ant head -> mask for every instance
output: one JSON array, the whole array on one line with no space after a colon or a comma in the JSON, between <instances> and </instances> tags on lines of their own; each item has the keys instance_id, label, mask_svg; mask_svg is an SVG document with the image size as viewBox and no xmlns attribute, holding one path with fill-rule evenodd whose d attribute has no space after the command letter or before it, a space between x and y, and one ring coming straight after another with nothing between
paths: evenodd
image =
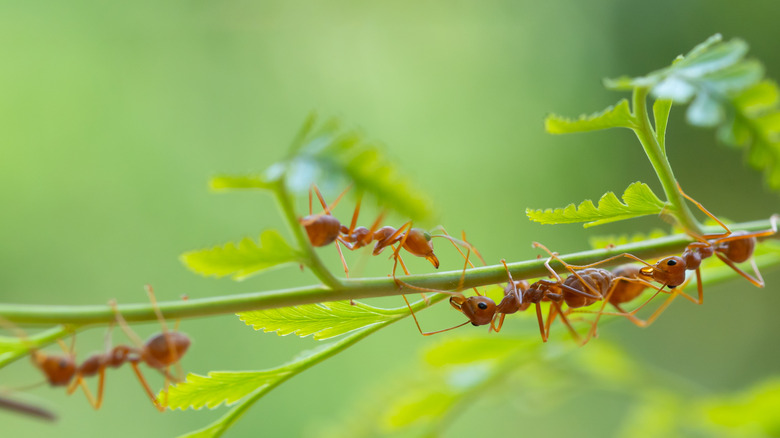
<instances>
[{"instance_id":1,"label":"ant head","mask_svg":"<svg viewBox=\"0 0 780 438\"><path fill-rule=\"evenodd\" d=\"M483 296L473 296L466 299L461 306L461 311L470 321L475 326L485 325L490 323L495 315L496 311L496 304L491 298Z\"/></svg>"},{"instance_id":2,"label":"ant head","mask_svg":"<svg viewBox=\"0 0 780 438\"><path fill-rule=\"evenodd\" d=\"M69 384L76 372L76 365L73 357L56 355L49 356L42 353L38 353L33 356L33 360L45 375L49 383L53 386L64 386Z\"/></svg>"},{"instance_id":3,"label":"ant head","mask_svg":"<svg viewBox=\"0 0 780 438\"><path fill-rule=\"evenodd\" d=\"M687 268L687 264L683 258L676 256L671 256L660 260L654 265L640 269L640 276L650 277L655 281L662 283L672 288L681 285L685 280L685 273Z\"/></svg>"},{"instance_id":4,"label":"ant head","mask_svg":"<svg viewBox=\"0 0 780 438\"><path fill-rule=\"evenodd\" d=\"M189 338L184 334L176 331L170 331L167 333L161 333L152 337L145 343L144 348L143 357L149 366L155 368L162 368L179 362L189 347L191 342Z\"/></svg>"},{"instance_id":5,"label":"ant head","mask_svg":"<svg viewBox=\"0 0 780 438\"><path fill-rule=\"evenodd\" d=\"M438 269L439 265L439 261L433 251L432 236L425 231L417 228L413 228L409 230L404 243L404 248L415 256L423 257L427 260L432 263L434 267Z\"/></svg>"}]
</instances>

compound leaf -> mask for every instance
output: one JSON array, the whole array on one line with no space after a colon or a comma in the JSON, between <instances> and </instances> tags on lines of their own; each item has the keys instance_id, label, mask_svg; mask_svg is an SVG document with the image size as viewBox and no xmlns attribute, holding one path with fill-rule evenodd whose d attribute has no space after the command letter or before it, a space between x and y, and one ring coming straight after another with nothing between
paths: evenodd
<instances>
[{"instance_id":1,"label":"compound leaf","mask_svg":"<svg viewBox=\"0 0 780 438\"><path fill-rule=\"evenodd\" d=\"M634 120L629 107L628 101L624 99L600 112L589 115L583 115L575 120L562 117L554 114L548 115L545 121L545 128L549 134L559 134L591 131L619 127L631 128L634 124Z\"/></svg>"},{"instance_id":2,"label":"compound leaf","mask_svg":"<svg viewBox=\"0 0 780 438\"><path fill-rule=\"evenodd\" d=\"M344 185L344 181L353 184L355 192L368 192L381 201L383 208L393 209L402 215L416 221L430 219L433 215L430 200L423 196L418 188L411 185L408 178L400 173L378 143L367 140L362 134L354 130L349 131L341 129L339 122L335 119L328 120L320 128L315 130L313 121L310 117L302 130L287 160L271 168L266 174L270 177L284 171L289 188L296 192L306 191L315 182L321 185Z\"/></svg>"},{"instance_id":3,"label":"compound leaf","mask_svg":"<svg viewBox=\"0 0 780 438\"><path fill-rule=\"evenodd\" d=\"M270 370L245 372L211 372L206 376L190 373L185 381L170 388L168 395L168 407L173 410L201 409L205 407L213 409L224 403L229 406L258 390L291 373L283 367ZM165 395L161 393L158 399L164 399Z\"/></svg>"},{"instance_id":4,"label":"compound leaf","mask_svg":"<svg viewBox=\"0 0 780 438\"><path fill-rule=\"evenodd\" d=\"M332 302L244 312L237 314L241 320L255 329L267 332L275 332L281 336L292 334L302 337L313 335L313 339L320 340L337 336L378 323L387 322L402 317L398 312L374 307L356 302L352 305L347 301Z\"/></svg>"},{"instance_id":5,"label":"compound leaf","mask_svg":"<svg viewBox=\"0 0 780 438\"><path fill-rule=\"evenodd\" d=\"M276 230L266 230L260 235L259 243L247 237L237 243L229 242L220 246L184 253L181 257L182 262L191 270L204 276L224 277L230 275L236 280L241 280L265 270L289 263L304 263L306 259L300 252L290 246Z\"/></svg>"},{"instance_id":6,"label":"compound leaf","mask_svg":"<svg viewBox=\"0 0 780 438\"><path fill-rule=\"evenodd\" d=\"M526 213L530 220L544 224L578 223L585 222L584 227L589 227L646 215L659 214L664 208L664 204L652 191L646 184L639 182L634 182L626 189L623 195L622 203L613 192L608 192L601 197L597 208L591 200L585 200L578 206L571 204L563 208L540 210L526 209Z\"/></svg>"}]
</instances>

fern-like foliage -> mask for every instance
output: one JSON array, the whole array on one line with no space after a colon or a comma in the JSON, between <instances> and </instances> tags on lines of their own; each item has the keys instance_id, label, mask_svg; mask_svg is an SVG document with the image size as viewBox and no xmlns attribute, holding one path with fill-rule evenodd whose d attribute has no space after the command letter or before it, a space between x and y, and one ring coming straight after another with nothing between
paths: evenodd
<instances>
[{"instance_id":1,"label":"fern-like foliage","mask_svg":"<svg viewBox=\"0 0 780 438\"><path fill-rule=\"evenodd\" d=\"M312 334L314 339L319 340L327 339L382 322L387 322L403 316L398 310L389 310L378 308L357 302L351 304L347 301L335 302L244 312L238 314L241 320L256 330L262 330L266 332L275 332L282 337L291 333L303 338Z\"/></svg>"},{"instance_id":2,"label":"fern-like foliage","mask_svg":"<svg viewBox=\"0 0 780 438\"><path fill-rule=\"evenodd\" d=\"M173 410L178 409L184 410L191 409L199 410L205 407L213 409L222 404L231 405L258 390L287 375L290 371L283 368L271 369L273 370L239 372L210 372L207 377L191 373L187 376L185 381L170 388L168 396L168 408ZM160 399L164 399L165 395L161 394Z\"/></svg>"},{"instance_id":3,"label":"fern-like foliage","mask_svg":"<svg viewBox=\"0 0 780 438\"><path fill-rule=\"evenodd\" d=\"M555 134L561 134L592 131L618 127L632 128L635 125L633 120L627 99L623 99L613 106L611 106L600 112L589 115L583 115L576 119L571 119L553 114L548 115L545 120L545 128L548 133Z\"/></svg>"},{"instance_id":4,"label":"fern-like foliage","mask_svg":"<svg viewBox=\"0 0 780 438\"><path fill-rule=\"evenodd\" d=\"M187 252L181 256L182 262L192 271L205 276L223 277L230 275L236 280L241 280L268 269L277 267L290 263L304 263L306 259L299 251L291 247L276 230L266 230L260 236L259 243L249 238L245 238L236 244L232 242L206 249Z\"/></svg>"},{"instance_id":5,"label":"fern-like foliage","mask_svg":"<svg viewBox=\"0 0 780 438\"><path fill-rule=\"evenodd\" d=\"M292 145L286 159L273 165L262 175L231 176L223 175L215 177L211 182L212 188L220 190L231 189L273 189L276 181L284 180L291 191L295 193L307 192L313 182L324 186L353 184L355 192L370 193L380 200L383 208L391 209L414 221L424 221L432 218L431 202L394 166L379 144L369 141L359 131L342 129L337 119L330 119L316 128L316 118L312 115L307 119Z\"/></svg>"},{"instance_id":6,"label":"fern-like foliage","mask_svg":"<svg viewBox=\"0 0 780 438\"><path fill-rule=\"evenodd\" d=\"M776 83L767 79L757 84L735 96L732 100L734 111L730 120L718 130L718 135L721 140L730 145L746 148L748 162L752 167L764 171L767 183L773 190L780 190L780 99L778 99L780 92Z\"/></svg>"},{"instance_id":7,"label":"fern-like foliage","mask_svg":"<svg viewBox=\"0 0 780 438\"><path fill-rule=\"evenodd\" d=\"M626 77L605 81L606 87L623 90L628 90L638 87L649 87L656 98L671 100L678 104L691 102L686 113L687 121L695 126L708 127L718 127L718 138L727 144L746 149L747 162L753 167L764 172L767 184L774 190L780 190L780 101L778 97L780 91L775 81L764 79L764 67L759 61L745 58L749 47L743 40L735 39L725 42L718 33L683 56L678 57L670 66L641 77L632 78ZM664 138L658 138L663 147Z\"/></svg>"},{"instance_id":8,"label":"fern-like foliage","mask_svg":"<svg viewBox=\"0 0 780 438\"><path fill-rule=\"evenodd\" d=\"M600 198L597 208L591 200L585 200L577 206L570 204L563 208L540 210L526 209L527 216L533 221L546 224L580 223L585 222L584 227L589 227L622 220L648 215L658 214L662 212L665 204L652 191L646 184L639 182L634 182L626 189L623 195L622 203L613 192L607 192Z\"/></svg>"}]
</instances>

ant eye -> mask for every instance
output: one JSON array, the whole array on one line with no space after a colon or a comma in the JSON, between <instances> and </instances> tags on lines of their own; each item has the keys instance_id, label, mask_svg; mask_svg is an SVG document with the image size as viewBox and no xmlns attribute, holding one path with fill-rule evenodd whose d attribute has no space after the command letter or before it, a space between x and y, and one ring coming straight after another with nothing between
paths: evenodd
<instances>
[{"instance_id":1,"label":"ant eye","mask_svg":"<svg viewBox=\"0 0 780 438\"><path fill-rule=\"evenodd\" d=\"M488 307L486 303L482 302L481 301L478 305L479 308L483 310L487 309L487 307Z\"/></svg>"},{"instance_id":2,"label":"ant eye","mask_svg":"<svg viewBox=\"0 0 780 438\"><path fill-rule=\"evenodd\" d=\"M672 260L667 261L667 265L669 266L673 266L677 264L676 260L672 259Z\"/></svg>"},{"instance_id":3,"label":"ant eye","mask_svg":"<svg viewBox=\"0 0 780 438\"><path fill-rule=\"evenodd\" d=\"M430 241L432 238L432 237L428 232L424 232L423 235L426 241Z\"/></svg>"}]
</instances>

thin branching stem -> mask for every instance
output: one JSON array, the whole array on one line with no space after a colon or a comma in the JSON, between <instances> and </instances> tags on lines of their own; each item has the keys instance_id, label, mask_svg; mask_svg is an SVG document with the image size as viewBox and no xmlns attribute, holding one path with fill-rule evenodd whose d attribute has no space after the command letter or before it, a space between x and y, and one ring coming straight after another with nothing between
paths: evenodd
<instances>
[{"instance_id":1,"label":"thin branching stem","mask_svg":"<svg viewBox=\"0 0 780 438\"><path fill-rule=\"evenodd\" d=\"M277 201L283 213L283 217L288 224L300 250L304 253L306 259L305 263L322 282L326 286L330 288L336 289L341 286L341 281L334 276L322 262L309 241L308 237L304 234L303 229L300 225L293 206L292 198L286 188L284 179L280 179L277 184L274 191Z\"/></svg>"},{"instance_id":2,"label":"thin branching stem","mask_svg":"<svg viewBox=\"0 0 780 438\"><path fill-rule=\"evenodd\" d=\"M677 187L677 182L667 158L656 136L650 121L647 109L647 97L650 90L646 87L635 87L632 99L633 113L637 126L632 128L642 145L663 187L667 199L676 218L685 229L702 235L702 226L695 218L685 202Z\"/></svg>"},{"instance_id":3,"label":"thin branching stem","mask_svg":"<svg viewBox=\"0 0 780 438\"><path fill-rule=\"evenodd\" d=\"M348 279L332 289L322 285L233 295L221 295L184 301L178 300L158 303L165 318L190 318L322 302L400 295L411 291L398 287L390 277ZM115 321L115 315L109 305L66 306L11 304L1 304L0 316L18 324L70 324L75 325L98 324L108 324ZM594 263L611 256L627 252L643 259L649 259L680 253L691 240L687 235L679 234L625 245L609 249L592 250L565 255L561 257L570 264L579 265ZM462 270L421 274L404 277L405 282L419 287L441 290L453 290L458 287ZM507 280L503 264L467 269L463 289L501 283ZM548 276L544 264L545 258L509 263L510 272L516 280ZM157 319L151 304L121 304L118 309L129 322L153 321ZM767 220L733 225L733 230L756 230L770 228ZM620 260L614 260L611 265L625 263ZM557 269L564 273L563 267L553 265Z\"/></svg>"}]
</instances>

